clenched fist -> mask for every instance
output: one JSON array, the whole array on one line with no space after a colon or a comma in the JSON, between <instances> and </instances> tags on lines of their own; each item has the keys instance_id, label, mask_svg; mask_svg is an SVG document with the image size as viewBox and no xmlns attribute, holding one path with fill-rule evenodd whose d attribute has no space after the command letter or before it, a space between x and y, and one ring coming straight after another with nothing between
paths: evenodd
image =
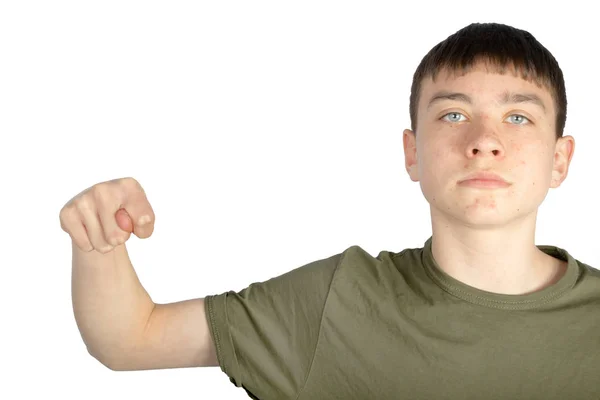
<instances>
[{"instance_id":1,"label":"clenched fist","mask_svg":"<svg viewBox=\"0 0 600 400\"><path fill-rule=\"evenodd\" d=\"M104 254L112 251L115 247L124 243L129 239L131 232L140 238L148 238L153 232L155 217L153 210L142 187L135 179L128 177L99 183L83 191L67 202L59 213L61 228L71 236L72 240L81 250L88 252L95 250Z\"/></svg>"}]
</instances>

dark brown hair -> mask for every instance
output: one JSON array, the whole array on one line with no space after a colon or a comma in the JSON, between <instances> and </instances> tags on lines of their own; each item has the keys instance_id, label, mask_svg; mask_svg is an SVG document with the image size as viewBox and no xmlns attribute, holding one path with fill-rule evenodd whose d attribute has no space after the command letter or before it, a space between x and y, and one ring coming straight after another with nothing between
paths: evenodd
<instances>
[{"instance_id":1,"label":"dark brown hair","mask_svg":"<svg viewBox=\"0 0 600 400\"><path fill-rule=\"evenodd\" d=\"M498 72L503 73L509 68L523 78L549 90L554 101L556 112L556 139L562 137L566 119L567 99L563 74L557 61L549 51L528 32L507 25L495 23L473 23L459 30L432 48L422 60L414 74L411 89L409 109L412 130L416 135L417 123L417 111L420 95L422 81L430 76L434 81L439 72L446 70L461 73L465 73L480 61L484 61Z\"/></svg>"}]
</instances>

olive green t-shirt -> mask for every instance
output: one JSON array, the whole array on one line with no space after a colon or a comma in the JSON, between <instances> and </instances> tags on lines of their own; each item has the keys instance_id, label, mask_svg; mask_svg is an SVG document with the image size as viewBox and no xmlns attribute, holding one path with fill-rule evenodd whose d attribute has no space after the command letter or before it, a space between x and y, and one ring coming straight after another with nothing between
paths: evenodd
<instances>
[{"instance_id":1,"label":"olive green t-shirt","mask_svg":"<svg viewBox=\"0 0 600 400\"><path fill-rule=\"evenodd\" d=\"M221 369L233 384L244 389L249 397L262 400L375 399L529 399L600 399L600 271L573 258L566 250L553 246L537 245L545 253L568 262L568 270L558 282L537 292L521 295L498 294L477 289L453 278L440 269L431 253L431 236L421 248L408 248L398 253L382 251L375 258L356 244L337 255L310 263L263 282L250 284L246 289L206 297L207 318Z\"/></svg>"}]
</instances>

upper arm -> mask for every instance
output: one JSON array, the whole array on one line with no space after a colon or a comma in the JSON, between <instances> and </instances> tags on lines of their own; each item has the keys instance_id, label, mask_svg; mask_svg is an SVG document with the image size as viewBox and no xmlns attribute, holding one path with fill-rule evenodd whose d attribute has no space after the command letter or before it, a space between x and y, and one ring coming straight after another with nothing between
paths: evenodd
<instances>
[{"instance_id":1,"label":"upper arm","mask_svg":"<svg viewBox=\"0 0 600 400\"><path fill-rule=\"evenodd\" d=\"M200 298L165 304L156 304L148 319L144 334L127 354L120 365L111 365L111 369L118 370L140 370L196 367L219 366L215 346L211 337L205 310L204 298Z\"/></svg>"},{"instance_id":2,"label":"upper arm","mask_svg":"<svg viewBox=\"0 0 600 400\"><path fill-rule=\"evenodd\" d=\"M317 346L327 299L333 283L333 279L342 255L338 254L333 256L306 264L280 275L261 282L255 282L237 292L232 290L205 298L210 320L211 332L216 341L221 369L235 386L244 388L251 398L265 398L290 399L298 396L308 378Z\"/></svg>"}]
</instances>

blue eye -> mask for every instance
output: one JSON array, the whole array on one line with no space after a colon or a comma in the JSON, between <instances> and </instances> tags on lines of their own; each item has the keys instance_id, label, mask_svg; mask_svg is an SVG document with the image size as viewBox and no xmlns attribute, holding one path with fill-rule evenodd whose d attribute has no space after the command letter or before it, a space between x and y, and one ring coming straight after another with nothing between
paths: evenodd
<instances>
[{"instance_id":1,"label":"blue eye","mask_svg":"<svg viewBox=\"0 0 600 400\"><path fill-rule=\"evenodd\" d=\"M516 125L523 125L527 124L531 122L528 118L522 115L518 114L513 114L508 117L508 119L512 119L510 122L514 123ZM460 116L464 116L463 114L456 112L451 112L441 117L442 120L445 120L449 122L463 122L460 120ZM451 116L449 119L446 117ZM512 118L515 117L517 118Z\"/></svg>"},{"instance_id":2,"label":"blue eye","mask_svg":"<svg viewBox=\"0 0 600 400\"><path fill-rule=\"evenodd\" d=\"M456 112L453 112L446 114L440 119L444 119L448 116L463 116L464 118L464 115L460 113ZM447 121L452 122L460 122L462 121L452 118L450 120L446 119Z\"/></svg>"},{"instance_id":3,"label":"blue eye","mask_svg":"<svg viewBox=\"0 0 600 400\"><path fill-rule=\"evenodd\" d=\"M512 117L518 117L521 119L515 121L515 119L511 120L514 122L516 122L516 125L522 125L527 124L525 123L521 123L518 121L524 121L524 120L528 121L527 123L529 123L530 122L528 118L522 115L518 114L513 114L508 117L509 119Z\"/></svg>"}]
</instances>

